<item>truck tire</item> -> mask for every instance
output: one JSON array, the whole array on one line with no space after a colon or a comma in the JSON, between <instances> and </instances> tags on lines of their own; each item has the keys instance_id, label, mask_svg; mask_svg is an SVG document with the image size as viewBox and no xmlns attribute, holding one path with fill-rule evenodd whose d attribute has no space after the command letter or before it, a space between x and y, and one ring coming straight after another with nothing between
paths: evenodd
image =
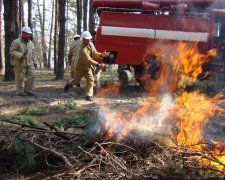
<instances>
[{"instance_id":1,"label":"truck tire","mask_svg":"<svg viewBox=\"0 0 225 180\"><path fill-rule=\"evenodd\" d=\"M133 77L133 75L131 71L127 70L123 70L119 72L119 80L122 86L123 85L127 85L132 81Z\"/></svg>"}]
</instances>

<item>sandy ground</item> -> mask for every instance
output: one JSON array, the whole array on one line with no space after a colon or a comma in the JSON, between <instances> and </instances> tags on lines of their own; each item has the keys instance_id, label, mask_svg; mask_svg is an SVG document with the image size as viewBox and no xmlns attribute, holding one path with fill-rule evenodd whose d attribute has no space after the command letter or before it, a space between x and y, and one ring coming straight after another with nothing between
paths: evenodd
<instances>
[{"instance_id":1,"label":"sandy ground","mask_svg":"<svg viewBox=\"0 0 225 180\"><path fill-rule=\"evenodd\" d=\"M4 114L12 113L22 107L31 104L39 104L43 103L49 105L55 105L61 103L63 104L67 101L72 101L76 103L77 108L88 109L97 109L101 106L105 106L112 107L117 106L124 107L128 108L130 105L131 109L137 105L137 101L134 100L141 97L145 95L140 88L136 86L132 86L123 87L120 93L120 95L116 96L112 96L96 97L96 92L100 89L95 87L94 101L92 102L87 101L84 99L85 95L85 81L82 81L81 88L75 87L70 89L68 93L65 93L63 89L66 82L66 80L60 80L58 81L54 79L53 71L37 70L36 73L35 87L33 91L35 94L35 96L16 96L16 88L15 81L5 82L1 79L0 82L0 112ZM64 79L68 79L68 74Z\"/></svg>"}]
</instances>

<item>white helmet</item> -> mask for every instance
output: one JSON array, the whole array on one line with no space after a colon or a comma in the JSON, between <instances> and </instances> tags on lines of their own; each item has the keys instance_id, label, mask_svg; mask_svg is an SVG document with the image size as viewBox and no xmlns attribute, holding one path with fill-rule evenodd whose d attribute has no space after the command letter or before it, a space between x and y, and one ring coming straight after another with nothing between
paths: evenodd
<instances>
[{"instance_id":1,"label":"white helmet","mask_svg":"<svg viewBox=\"0 0 225 180\"><path fill-rule=\"evenodd\" d=\"M80 38L80 36L81 35L77 34L74 36L74 40L76 38Z\"/></svg>"},{"instance_id":2,"label":"white helmet","mask_svg":"<svg viewBox=\"0 0 225 180\"><path fill-rule=\"evenodd\" d=\"M32 33L31 29L27 26L23 27L21 31L29 34L33 34Z\"/></svg>"},{"instance_id":3,"label":"white helmet","mask_svg":"<svg viewBox=\"0 0 225 180\"><path fill-rule=\"evenodd\" d=\"M86 39L92 39L92 37L90 33L91 32L85 31L81 34L81 38Z\"/></svg>"}]
</instances>

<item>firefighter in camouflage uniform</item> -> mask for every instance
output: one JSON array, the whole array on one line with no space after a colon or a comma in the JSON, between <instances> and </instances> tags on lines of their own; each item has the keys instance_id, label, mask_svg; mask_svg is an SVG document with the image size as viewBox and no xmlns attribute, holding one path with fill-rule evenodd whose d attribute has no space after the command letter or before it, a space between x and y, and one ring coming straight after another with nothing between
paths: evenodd
<instances>
[{"instance_id":1,"label":"firefighter in camouflage uniform","mask_svg":"<svg viewBox=\"0 0 225 180\"><path fill-rule=\"evenodd\" d=\"M21 31L22 31L22 33L21 37L14 40L11 45L10 49L11 61L11 65L15 66L14 67L14 70L16 82L16 93L18 96L27 95L34 95L32 91L34 82L35 74L34 70L37 66L37 64L33 56L34 43L30 40L30 36L32 33L30 28L28 27L23 27ZM23 88L23 84L24 82L24 86Z\"/></svg>"},{"instance_id":2,"label":"firefighter in camouflage uniform","mask_svg":"<svg viewBox=\"0 0 225 180\"><path fill-rule=\"evenodd\" d=\"M67 92L72 85L79 85L82 78L83 77L85 78L86 82L86 87L85 91L86 95L85 99L88 101L93 101L93 97L94 79L93 73L92 71L94 66L100 69L101 69L105 68L105 64L103 63L100 64L93 59L94 58L102 58L107 57L109 56L109 52L104 51L103 53L99 53L91 41L92 37L90 33L88 31L84 31L81 35L82 41L75 62L76 60L75 67L75 71L74 78L67 83L66 84L63 91Z\"/></svg>"}]
</instances>

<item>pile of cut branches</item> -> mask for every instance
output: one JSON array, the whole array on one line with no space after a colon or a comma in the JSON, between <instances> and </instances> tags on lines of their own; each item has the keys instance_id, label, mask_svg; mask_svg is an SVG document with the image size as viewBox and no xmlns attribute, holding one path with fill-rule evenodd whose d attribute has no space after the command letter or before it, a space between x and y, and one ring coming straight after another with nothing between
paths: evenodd
<instances>
[{"instance_id":1,"label":"pile of cut branches","mask_svg":"<svg viewBox=\"0 0 225 180\"><path fill-rule=\"evenodd\" d=\"M173 146L163 146L149 140L139 143L117 143L108 138L97 135L90 136L85 136L81 133L76 133L76 129L84 129L84 126L80 126L74 127L74 133L63 131L55 126L45 122L45 127L40 127L12 122L1 122L0 139L0 147L1 151L8 148L12 145L15 139L26 145L32 146L35 150L35 159L36 163L32 173L29 178L43 178L47 179L58 178L91 179L158 179L175 178L179 179L205 177L218 177L224 175L224 171L216 168L208 164L201 163L200 159L205 159L217 163L225 168L225 165L221 162L212 154L191 149L187 147ZM223 149L221 153L225 154ZM0 167L3 165L0 162Z\"/></svg>"}]
</instances>

